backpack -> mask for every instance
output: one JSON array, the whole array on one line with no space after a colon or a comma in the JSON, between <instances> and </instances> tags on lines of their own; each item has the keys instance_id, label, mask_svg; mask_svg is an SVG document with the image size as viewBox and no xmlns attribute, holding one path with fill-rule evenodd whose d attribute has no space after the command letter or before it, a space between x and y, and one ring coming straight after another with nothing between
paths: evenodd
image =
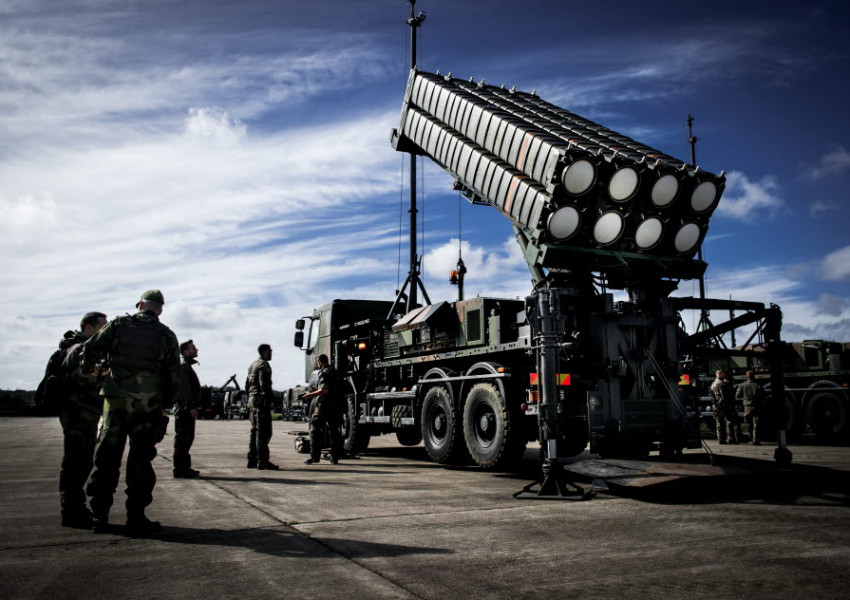
<instances>
[{"instance_id":1,"label":"backpack","mask_svg":"<svg viewBox=\"0 0 850 600\"><path fill-rule=\"evenodd\" d=\"M66 377L63 371L63 363L69 348L60 348L53 352L47 363L44 376L38 386L35 397L36 406L44 413L50 414L56 412L67 400L69 393Z\"/></svg>"}]
</instances>

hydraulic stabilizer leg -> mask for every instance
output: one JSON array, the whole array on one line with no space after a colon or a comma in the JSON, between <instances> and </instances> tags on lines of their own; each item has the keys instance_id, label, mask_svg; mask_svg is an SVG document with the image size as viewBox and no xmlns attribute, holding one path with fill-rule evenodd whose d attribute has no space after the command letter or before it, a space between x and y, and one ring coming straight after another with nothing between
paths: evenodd
<instances>
[{"instance_id":1,"label":"hydraulic stabilizer leg","mask_svg":"<svg viewBox=\"0 0 850 600\"><path fill-rule=\"evenodd\" d=\"M541 399L540 418L544 456L542 468L542 481L536 493L532 489L538 482L531 484L513 496L520 498L569 499L581 500L589 497L589 492L569 481L558 457L558 442L560 431L558 373L558 356L559 346L556 328L556 317L558 309L558 292L550 288L541 288L536 291L536 323L537 368Z\"/></svg>"},{"instance_id":2,"label":"hydraulic stabilizer leg","mask_svg":"<svg viewBox=\"0 0 850 600\"><path fill-rule=\"evenodd\" d=\"M786 430L788 417L784 391L785 387L780 348L780 336L782 320L782 315L778 306L772 304L767 313L765 319L765 338L770 368L771 386L773 393L773 400L778 410L777 447L774 453L774 460L781 465L786 466L792 463L793 455L787 446Z\"/></svg>"}]
</instances>

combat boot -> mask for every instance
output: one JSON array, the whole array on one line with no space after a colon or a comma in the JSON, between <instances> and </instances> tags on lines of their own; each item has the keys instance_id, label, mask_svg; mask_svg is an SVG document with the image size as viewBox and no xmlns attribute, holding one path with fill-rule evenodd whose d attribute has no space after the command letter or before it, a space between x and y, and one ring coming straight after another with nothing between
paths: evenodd
<instances>
[{"instance_id":1,"label":"combat boot","mask_svg":"<svg viewBox=\"0 0 850 600\"><path fill-rule=\"evenodd\" d=\"M108 514L104 514L100 515L95 513L92 518L92 523L91 527L93 533L108 533L109 529Z\"/></svg>"},{"instance_id":2,"label":"combat boot","mask_svg":"<svg viewBox=\"0 0 850 600\"><path fill-rule=\"evenodd\" d=\"M199 476L199 471L191 468L187 468L189 469L176 470L172 473L174 478L184 478L188 479L195 478Z\"/></svg>"},{"instance_id":3,"label":"combat boot","mask_svg":"<svg viewBox=\"0 0 850 600\"><path fill-rule=\"evenodd\" d=\"M266 461L258 464L257 467L258 470L278 470L281 468L272 462Z\"/></svg>"},{"instance_id":4,"label":"combat boot","mask_svg":"<svg viewBox=\"0 0 850 600\"><path fill-rule=\"evenodd\" d=\"M135 515L128 515L124 530L124 535L131 537L142 537L148 535L161 529L161 525L159 521L155 521L148 519L143 513Z\"/></svg>"},{"instance_id":5,"label":"combat boot","mask_svg":"<svg viewBox=\"0 0 850 600\"><path fill-rule=\"evenodd\" d=\"M89 529L93 527L93 520L92 513L84 506L74 509L63 509L61 513L61 526L66 527L80 529Z\"/></svg>"}]
</instances>

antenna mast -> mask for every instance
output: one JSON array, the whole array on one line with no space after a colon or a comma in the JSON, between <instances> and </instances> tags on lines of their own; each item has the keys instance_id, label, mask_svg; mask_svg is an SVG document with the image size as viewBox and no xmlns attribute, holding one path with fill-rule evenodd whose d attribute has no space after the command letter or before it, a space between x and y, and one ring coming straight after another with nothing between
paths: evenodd
<instances>
[{"instance_id":1,"label":"antenna mast","mask_svg":"<svg viewBox=\"0 0 850 600\"><path fill-rule=\"evenodd\" d=\"M416 180L417 174L416 153L410 152L410 180L409 187L410 191L409 212L409 270L408 275L401 289L397 293L397 297L389 315L391 318L400 303L405 303L405 312L409 312L418 305L418 292L420 288L426 303L430 304L430 300L420 277L420 259L417 253L417 193ZM407 22L411 29L411 37L410 68L414 71L417 67L417 33L420 26L425 20L426 16L422 11L417 15L413 14L416 0L408 0L410 8L410 15ZM409 295L405 296L405 289L410 285Z\"/></svg>"}]
</instances>

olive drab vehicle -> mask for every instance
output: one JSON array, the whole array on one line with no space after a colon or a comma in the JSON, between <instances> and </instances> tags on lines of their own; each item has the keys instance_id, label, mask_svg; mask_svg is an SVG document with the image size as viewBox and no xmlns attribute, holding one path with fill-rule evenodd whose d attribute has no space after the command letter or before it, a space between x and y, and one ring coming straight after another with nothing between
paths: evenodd
<instances>
[{"instance_id":1,"label":"olive drab vehicle","mask_svg":"<svg viewBox=\"0 0 850 600\"><path fill-rule=\"evenodd\" d=\"M820 340L806 340L802 342L782 342L779 346L779 356L784 383L781 406L784 410L782 427L793 440L807 432L814 435L819 443L845 443L850 437L850 344ZM701 417L713 427L711 400L708 390L715 369L726 369L731 371L736 382L743 382L746 372L752 370L755 378L769 394L775 387L771 380L770 365L764 343L747 343L722 353L715 352L692 368L698 401L697 409ZM766 414L771 422L781 417L777 414ZM739 413L743 416L743 406L738 406Z\"/></svg>"},{"instance_id":2,"label":"olive drab vehicle","mask_svg":"<svg viewBox=\"0 0 850 600\"><path fill-rule=\"evenodd\" d=\"M205 401L199 414L199 418L206 419L248 419L248 412L247 397L245 391L241 389L234 373L227 382L216 390L210 390L208 397Z\"/></svg>"},{"instance_id":3,"label":"olive drab vehicle","mask_svg":"<svg viewBox=\"0 0 850 600\"><path fill-rule=\"evenodd\" d=\"M545 468L586 449L605 455L644 454L655 449L665 452L700 446L696 431L689 427L678 394L680 344L685 338L671 294L681 281L701 277L707 265L696 257L724 187L725 178L698 169L527 93L411 69L400 123L391 140L396 150L430 158L454 177L456 187L470 202L498 210L509 220L530 269L533 287L527 299L476 298L451 302L412 302L402 289L394 301L333 300L297 322L296 345L306 352L306 377L317 354L326 353L344 380L347 409L343 427L347 451L365 450L372 435L395 434L401 444L423 443L431 459L441 464L467 458L485 468L503 468L521 457L528 441L540 440ZM411 242L411 274L419 267Z\"/></svg>"}]
</instances>

